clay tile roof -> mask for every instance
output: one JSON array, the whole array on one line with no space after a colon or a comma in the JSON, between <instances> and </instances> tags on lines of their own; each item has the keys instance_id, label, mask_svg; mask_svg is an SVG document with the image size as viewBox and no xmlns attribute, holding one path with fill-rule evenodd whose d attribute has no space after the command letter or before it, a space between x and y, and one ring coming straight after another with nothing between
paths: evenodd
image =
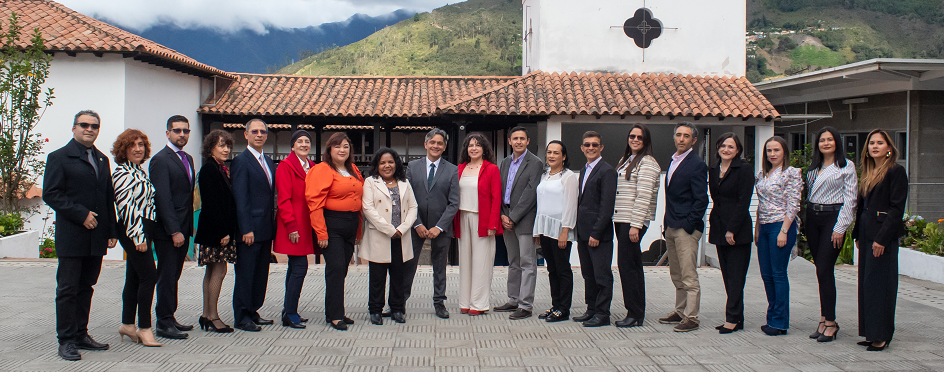
<instances>
[{"instance_id":1,"label":"clay tile roof","mask_svg":"<svg viewBox=\"0 0 944 372\"><path fill-rule=\"evenodd\" d=\"M699 76L666 74L572 73L549 73L537 71L523 76L455 77L314 77L279 75L237 74L238 80L228 87L216 105L201 108L201 113L231 115L338 116L345 117L428 117L446 114L511 115L628 115L705 116L773 119L780 115L763 95L745 78L718 76Z\"/></svg>"},{"instance_id":2,"label":"clay tile roof","mask_svg":"<svg viewBox=\"0 0 944 372\"><path fill-rule=\"evenodd\" d=\"M156 59L165 66L186 72L209 76L218 75L234 78L231 74L199 62L174 50L116 27L79 13L56 2L47 0L0 0L0 19L5 33L9 16L15 12L19 18L19 23L23 28L18 46L25 47L29 45L33 29L38 28L45 41L46 50L56 52L139 53L144 56Z\"/></svg>"}]
</instances>

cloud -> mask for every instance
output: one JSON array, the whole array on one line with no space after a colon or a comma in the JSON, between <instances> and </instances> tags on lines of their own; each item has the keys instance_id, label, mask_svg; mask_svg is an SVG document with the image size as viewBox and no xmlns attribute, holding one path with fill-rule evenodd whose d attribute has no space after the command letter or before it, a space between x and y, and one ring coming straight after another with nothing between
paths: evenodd
<instances>
[{"instance_id":1,"label":"cloud","mask_svg":"<svg viewBox=\"0 0 944 372\"><path fill-rule=\"evenodd\" d=\"M378 16L402 9L424 12L448 4L447 0L244 0L57 0L64 5L84 14L109 21L123 27L141 31L158 24L173 24L183 28L207 27L226 32L249 29L263 34L267 26L277 28L300 28L319 25L323 23L343 21L358 13L374 16Z\"/></svg>"}]
</instances>

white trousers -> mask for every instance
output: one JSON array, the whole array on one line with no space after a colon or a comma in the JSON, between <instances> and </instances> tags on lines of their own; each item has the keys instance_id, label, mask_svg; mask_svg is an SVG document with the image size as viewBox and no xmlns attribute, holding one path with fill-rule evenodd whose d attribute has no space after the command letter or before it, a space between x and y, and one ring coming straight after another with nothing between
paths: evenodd
<instances>
[{"instance_id":1,"label":"white trousers","mask_svg":"<svg viewBox=\"0 0 944 372\"><path fill-rule=\"evenodd\" d=\"M460 308L482 311L490 310L490 291L493 272L496 244L495 236L478 237L479 213L460 211L460 237L458 243L460 284L459 302Z\"/></svg>"}]
</instances>

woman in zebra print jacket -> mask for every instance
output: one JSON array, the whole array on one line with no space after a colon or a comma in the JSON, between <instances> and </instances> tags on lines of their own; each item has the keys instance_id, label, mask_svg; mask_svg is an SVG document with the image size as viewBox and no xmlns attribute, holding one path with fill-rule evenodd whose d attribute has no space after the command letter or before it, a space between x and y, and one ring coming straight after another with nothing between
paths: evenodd
<instances>
[{"instance_id":1,"label":"woman in zebra print jacket","mask_svg":"<svg viewBox=\"0 0 944 372\"><path fill-rule=\"evenodd\" d=\"M151 328L151 308L157 276L156 268L148 238L155 226L154 188L141 164L150 154L150 144L146 135L141 131L134 129L128 129L117 137L112 149L116 165L112 177L115 193L116 208L119 225L123 227L120 231L119 240L127 256L126 280L123 292L122 324L119 329L122 341L125 335L135 342L140 342L147 346L162 346L155 341ZM134 325L137 312L138 328Z\"/></svg>"}]
</instances>

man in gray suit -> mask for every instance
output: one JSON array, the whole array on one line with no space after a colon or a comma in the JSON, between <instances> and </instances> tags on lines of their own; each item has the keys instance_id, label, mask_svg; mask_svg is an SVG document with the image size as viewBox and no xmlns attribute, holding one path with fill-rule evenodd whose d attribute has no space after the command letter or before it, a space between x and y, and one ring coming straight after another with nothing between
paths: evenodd
<instances>
[{"instance_id":1,"label":"man in gray suit","mask_svg":"<svg viewBox=\"0 0 944 372\"><path fill-rule=\"evenodd\" d=\"M453 219L458 210L459 202L458 167L442 158L448 137L445 131L437 128L427 133L424 145L427 151L427 157L409 162L407 172L418 206L417 217L412 233L412 240L414 252L414 258L404 264L405 276L405 298L409 299L418 261L423 245L428 238L431 242L431 258L434 275L434 293L433 298L436 315L444 319L449 318L449 314L444 305L446 285L446 262L453 235Z\"/></svg>"},{"instance_id":2,"label":"man in gray suit","mask_svg":"<svg viewBox=\"0 0 944 372\"><path fill-rule=\"evenodd\" d=\"M504 230L503 237L507 251L509 263L507 285L508 303L494 308L495 311L514 311L508 318L513 319L525 319L532 315L535 286L537 261L536 248L533 243L533 229L536 213L536 188L540 182L544 167L541 159L527 151L530 140L527 130L523 127L514 127L509 132L508 142L514 152L502 160L500 168L502 187L501 219Z\"/></svg>"}]
</instances>

